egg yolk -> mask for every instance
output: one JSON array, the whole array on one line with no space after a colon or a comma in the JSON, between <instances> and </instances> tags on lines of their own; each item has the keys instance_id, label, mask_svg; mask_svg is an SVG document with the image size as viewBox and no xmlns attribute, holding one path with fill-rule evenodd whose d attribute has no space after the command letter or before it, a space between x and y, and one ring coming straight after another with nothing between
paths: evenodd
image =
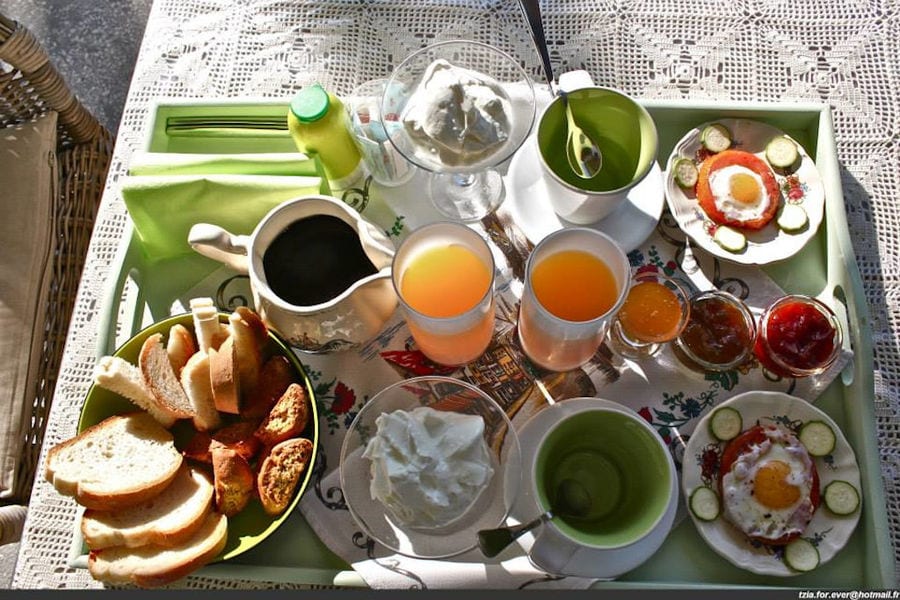
<instances>
[{"instance_id":1,"label":"egg yolk","mask_svg":"<svg viewBox=\"0 0 900 600\"><path fill-rule=\"evenodd\" d=\"M789 483L787 479L791 471L790 466L783 461L773 460L759 467L754 482L754 495L759 503L771 509L784 509L796 503L800 496L801 491L798 487Z\"/></svg>"},{"instance_id":2,"label":"egg yolk","mask_svg":"<svg viewBox=\"0 0 900 600\"><path fill-rule=\"evenodd\" d=\"M736 200L744 204L755 204L760 196L760 188L758 183L754 177L747 173L734 173L729 180L729 186L732 197Z\"/></svg>"}]
</instances>

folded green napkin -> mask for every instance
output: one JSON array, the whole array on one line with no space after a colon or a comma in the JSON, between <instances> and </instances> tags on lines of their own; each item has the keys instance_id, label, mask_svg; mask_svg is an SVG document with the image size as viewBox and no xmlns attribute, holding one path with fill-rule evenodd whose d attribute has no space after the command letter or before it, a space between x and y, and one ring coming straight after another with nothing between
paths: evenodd
<instances>
[{"instance_id":1,"label":"folded green napkin","mask_svg":"<svg viewBox=\"0 0 900 600\"><path fill-rule=\"evenodd\" d=\"M146 153L136 156L130 168L130 174L120 179L122 196L148 260L166 259L192 252L187 240L189 229L196 223L212 223L234 234L249 234L268 211L282 202L302 195L328 193L327 181L317 175L316 163L300 154L293 154L293 162L285 154L263 155L163 155Z\"/></svg>"}]
</instances>

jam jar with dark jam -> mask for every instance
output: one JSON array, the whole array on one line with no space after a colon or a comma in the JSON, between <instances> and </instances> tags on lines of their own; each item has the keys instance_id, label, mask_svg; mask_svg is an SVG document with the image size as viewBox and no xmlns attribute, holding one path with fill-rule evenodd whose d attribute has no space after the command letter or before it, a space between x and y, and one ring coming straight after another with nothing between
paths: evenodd
<instances>
[{"instance_id":1,"label":"jam jar with dark jam","mask_svg":"<svg viewBox=\"0 0 900 600\"><path fill-rule=\"evenodd\" d=\"M754 353L763 367L773 373L785 377L804 377L821 373L834 363L839 354L842 343L841 329L834 313L827 305L812 297L801 295L789 295L779 299L767 308L761 318L754 349Z\"/></svg>"},{"instance_id":2,"label":"jam jar with dark jam","mask_svg":"<svg viewBox=\"0 0 900 600\"><path fill-rule=\"evenodd\" d=\"M747 361L752 352L755 335L755 324L753 316L746 304L739 299L726 292L716 290L693 294L690 303L690 318L676 341L674 348L676 356L689 367L699 371L725 371L733 369Z\"/></svg>"}]
</instances>

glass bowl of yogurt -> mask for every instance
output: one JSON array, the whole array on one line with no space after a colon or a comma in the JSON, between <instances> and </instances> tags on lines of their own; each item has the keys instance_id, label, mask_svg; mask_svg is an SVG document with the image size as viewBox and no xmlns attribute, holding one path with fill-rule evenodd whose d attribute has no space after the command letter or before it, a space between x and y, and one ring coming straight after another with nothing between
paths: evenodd
<instances>
[{"instance_id":1,"label":"glass bowl of yogurt","mask_svg":"<svg viewBox=\"0 0 900 600\"><path fill-rule=\"evenodd\" d=\"M520 489L522 468L518 437L508 417L499 404L475 386L450 377L425 376L400 381L384 389L370 399L354 419L343 441L340 462L341 487L351 515L367 535L394 552L413 557L433 559L451 557L473 549L477 543L477 531L498 526L504 522Z\"/></svg>"}]
</instances>

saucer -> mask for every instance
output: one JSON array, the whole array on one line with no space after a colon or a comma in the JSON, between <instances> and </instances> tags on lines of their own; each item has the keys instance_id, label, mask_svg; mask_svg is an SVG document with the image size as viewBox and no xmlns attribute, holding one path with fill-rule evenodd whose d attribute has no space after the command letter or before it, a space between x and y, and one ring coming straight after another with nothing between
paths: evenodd
<instances>
[{"instance_id":1,"label":"saucer","mask_svg":"<svg viewBox=\"0 0 900 600\"><path fill-rule=\"evenodd\" d=\"M561 541L558 553L562 564L546 565L529 555L531 562L537 567L553 574L586 577L601 579L613 579L643 564L661 547L672 527L678 505L678 476L673 474L671 485L670 502L658 525L654 530L642 539L626 548L604 549L588 547ZM528 420L518 433L521 451L521 465L530 465L534 462L541 437L567 413L585 408L608 408L637 414L625 405L600 398L576 398L559 402L542 410ZM529 522L542 512L534 492L534 476L531 468L523 468L521 491L509 514L521 523ZM535 545L542 531L536 530ZM561 536L555 534L554 539L561 540Z\"/></svg>"},{"instance_id":2,"label":"saucer","mask_svg":"<svg viewBox=\"0 0 900 600\"><path fill-rule=\"evenodd\" d=\"M533 134L525 142L520 150L511 160L506 178L507 196L506 203L516 223L532 243L536 244L547 235L562 228L580 226L596 229L612 237L626 253L635 249L649 237L659 221L665 202L664 182L661 168L655 162L647 177L632 189L622 206L596 223L584 225L577 225L563 219L554 212L547 199L548 191L542 175L542 168L539 162L536 147L536 138Z\"/></svg>"}]
</instances>

